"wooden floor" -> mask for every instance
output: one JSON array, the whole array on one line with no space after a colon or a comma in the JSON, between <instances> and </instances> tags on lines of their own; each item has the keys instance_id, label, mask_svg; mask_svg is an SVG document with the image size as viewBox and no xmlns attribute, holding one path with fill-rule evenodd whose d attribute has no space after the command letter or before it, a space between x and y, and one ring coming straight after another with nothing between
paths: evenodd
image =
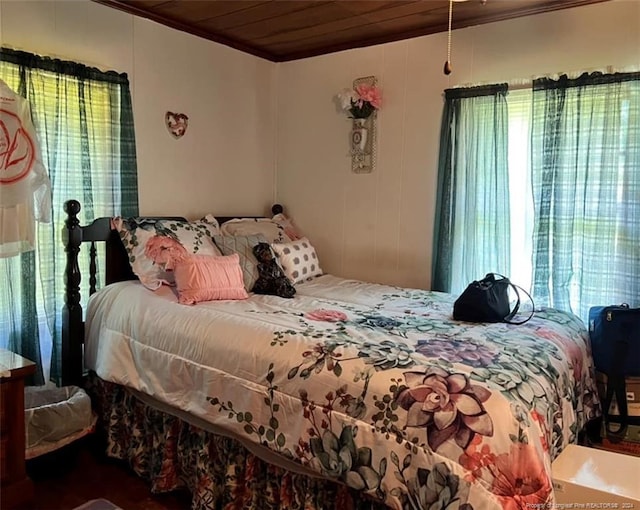
<instances>
[{"instance_id":1,"label":"wooden floor","mask_svg":"<svg viewBox=\"0 0 640 510\"><path fill-rule=\"evenodd\" d=\"M152 495L148 484L131 472L125 464L105 457L98 446L89 440L83 440L67 447L68 451L27 462L27 468L35 486L35 498L31 506L31 510L70 510L92 499L104 498L126 510L188 510L190 506L189 496L185 493L174 493L162 495Z\"/></svg>"}]
</instances>

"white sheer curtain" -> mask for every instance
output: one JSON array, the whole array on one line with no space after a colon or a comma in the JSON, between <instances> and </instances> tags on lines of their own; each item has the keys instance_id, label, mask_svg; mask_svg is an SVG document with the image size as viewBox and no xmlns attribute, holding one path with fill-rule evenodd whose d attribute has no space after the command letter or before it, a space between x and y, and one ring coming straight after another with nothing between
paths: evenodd
<instances>
[{"instance_id":1,"label":"white sheer curtain","mask_svg":"<svg viewBox=\"0 0 640 510\"><path fill-rule=\"evenodd\" d=\"M586 320L590 306L627 302L630 306L640 306L640 73L586 73L577 78L540 79L534 82L532 128L532 172L535 209L535 227L533 241L534 272L533 289L535 300L541 304L572 311Z\"/></svg>"},{"instance_id":2,"label":"white sheer curtain","mask_svg":"<svg viewBox=\"0 0 640 510\"><path fill-rule=\"evenodd\" d=\"M435 290L459 293L472 281L482 278L487 272L510 273L510 240L511 224L509 200L507 85L503 84L445 90L445 106L443 114L439 162L432 286Z\"/></svg>"}]
</instances>

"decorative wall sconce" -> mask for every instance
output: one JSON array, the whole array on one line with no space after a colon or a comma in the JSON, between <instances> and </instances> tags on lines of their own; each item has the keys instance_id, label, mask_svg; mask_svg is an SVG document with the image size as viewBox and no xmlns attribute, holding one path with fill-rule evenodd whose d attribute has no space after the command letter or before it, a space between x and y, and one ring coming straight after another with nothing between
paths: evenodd
<instances>
[{"instance_id":1,"label":"decorative wall sconce","mask_svg":"<svg viewBox=\"0 0 640 510\"><path fill-rule=\"evenodd\" d=\"M355 79L352 89L345 89L338 95L342 108L352 119L352 129L350 135L350 153L352 161L352 172L357 173L370 173L375 166L376 152L377 111L381 105L381 95L377 85L377 79L373 76Z\"/></svg>"}]
</instances>

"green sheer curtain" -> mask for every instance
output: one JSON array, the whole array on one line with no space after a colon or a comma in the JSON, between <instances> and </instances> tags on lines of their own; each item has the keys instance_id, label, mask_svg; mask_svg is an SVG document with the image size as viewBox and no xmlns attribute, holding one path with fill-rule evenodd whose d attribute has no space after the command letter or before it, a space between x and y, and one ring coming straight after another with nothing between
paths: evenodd
<instances>
[{"instance_id":1,"label":"green sheer curtain","mask_svg":"<svg viewBox=\"0 0 640 510\"><path fill-rule=\"evenodd\" d=\"M446 90L441 130L435 227L433 249L432 286L434 290L457 293L463 290L470 281L481 278L489 271L510 274L510 226L509 205L507 84L489 86L451 89Z\"/></svg>"},{"instance_id":2,"label":"green sheer curtain","mask_svg":"<svg viewBox=\"0 0 640 510\"><path fill-rule=\"evenodd\" d=\"M30 385L44 385L44 380L40 342L41 329L39 323L36 302L36 295L37 281L35 268L36 264L36 254L32 251L7 258L0 258L0 341L0 347L9 349L36 363L36 372L25 381Z\"/></svg>"},{"instance_id":3,"label":"green sheer curtain","mask_svg":"<svg viewBox=\"0 0 640 510\"><path fill-rule=\"evenodd\" d=\"M577 78L539 79L534 81L532 129L532 173L535 214L533 241L533 293L536 303L572 311L585 319L591 306L626 302L633 306L640 306L640 73L620 73L614 74L586 73Z\"/></svg>"},{"instance_id":4,"label":"green sheer curtain","mask_svg":"<svg viewBox=\"0 0 640 510\"><path fill-rule=\"evenodd\" d=\"M82 205L80 220L85 223L98 216L138 215L137 173L133 117L128 77L112 71L104 72L79 64L3 48L0 52L0 77L13 89L28 99L41 146L42 156L52 184L52 223L38 225L36 252L4 261L10 267L0 277L0 320L1 336L19 339L10 346L38 363L44 324L51 342L51 380L58 383L61 369L61 313L64 296L63 279L65 257L61 236L64 220L63 203L72 198L80 200ZM81 289L84 300L88 295L88 283L85 279ZM88 268L88 253L83 253L80 263Z\"/></svg>"}]
</instances>

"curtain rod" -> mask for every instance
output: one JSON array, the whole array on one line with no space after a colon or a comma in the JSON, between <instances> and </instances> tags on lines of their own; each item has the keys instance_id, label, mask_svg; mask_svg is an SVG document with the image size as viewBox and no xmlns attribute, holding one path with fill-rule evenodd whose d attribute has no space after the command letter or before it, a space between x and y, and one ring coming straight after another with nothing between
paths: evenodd
<instances>
[{"instance_id":1,"label":"curtain rod","mask_svg":"<svg viewBox=\"0 0 640 510\"><path fill-rule=\"evenodd\" d=\"M513 90L517 90L532 89L533 87L533 81L523 81L525 82L511 83L507 82L508 86L508 90L513 91Z\"/></svg>"},{"instance_id":2,"label":"curtain rod","mask_svg":"<svg viewBox=\"0 0 640 510\"><path fill-rule=\"evenodd\" d=\"M617 68L611 64L603 67L584 69L576 71L551 73L533 76L526 78L515 79L502 81L498 80L499 83L507 83L509 90L520 90L533 88L533 80L543 78L558 79L561 75L566 75L572 78L577 77L585 73L600 72L611 74L618 72L636 72L639 70L637 66L630 66L622 68ZM450 88L466 88L496 84L496 82L478 82L476 83L467 83L457 85Z\"/></svg>"}]
</instances>

